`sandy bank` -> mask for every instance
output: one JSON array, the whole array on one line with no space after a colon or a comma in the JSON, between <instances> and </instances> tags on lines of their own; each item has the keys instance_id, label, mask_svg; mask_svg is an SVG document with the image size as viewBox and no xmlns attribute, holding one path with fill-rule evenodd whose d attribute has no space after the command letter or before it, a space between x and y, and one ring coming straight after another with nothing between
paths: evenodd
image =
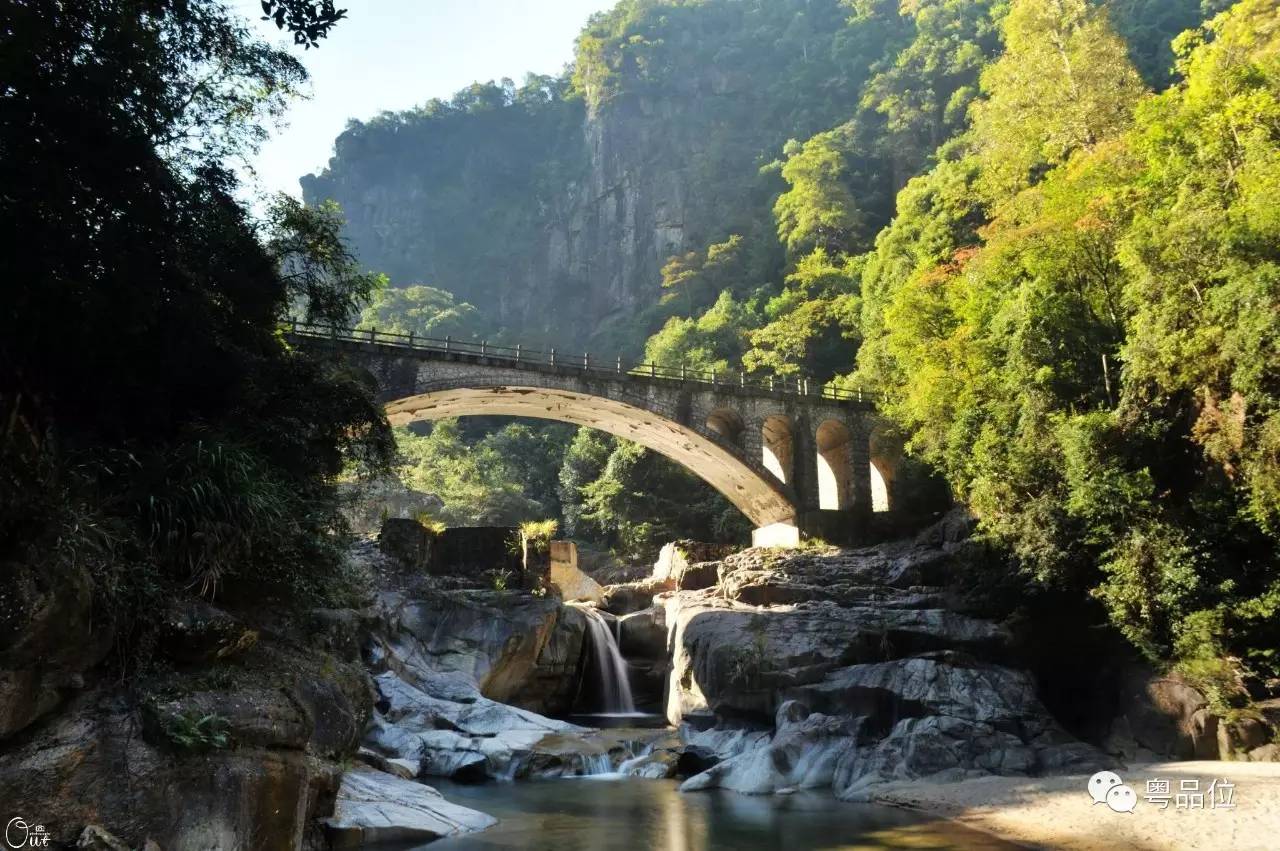
<instances>
[{"instance_id":1,"label":"sandy bank","mask_svg":"<svg viewBox=\"0 0 1280 851\"><path fill-rule=\"evenodd\" d=\"M1195 849L1245 851L1280 849L1280 763L1202 762L1134 764L1118 774L1137 794L1138 803L1133 813L1114 812L1105 804L1094 804L1087 791L1088 775L1041 778L989 777L953 783L902 783L885 787L875 800L940 815L1018 843L1053 849L1131 848L1146 851ZM1148 780L1170 780L1171 798L1166 809L1147 800ZM1229 795L1235 807L1211 806L1210 784L1214 779L1235 784ZM1184 781L1203 794L1203 809L1190 808L1198 799L1189 796L1179 809L1177 797ZM1227 797L1226 787L1215 789L1216 797ZM1195 795L1190 788L1181 794Z\"/></svg>"}]
</instances>

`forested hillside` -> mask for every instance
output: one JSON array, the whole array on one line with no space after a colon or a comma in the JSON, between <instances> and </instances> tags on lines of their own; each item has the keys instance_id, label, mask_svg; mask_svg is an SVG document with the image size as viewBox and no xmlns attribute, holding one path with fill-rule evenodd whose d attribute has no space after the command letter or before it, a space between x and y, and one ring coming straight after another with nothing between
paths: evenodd
<instances>
[{"instance_id":1,"label":"forested hillside","mask_svg":"<svg viewBox=\"0 0 1280 851\"><path fill-rule=\"evenodd\" d=\"M888 393L884 411L913 462L936 472L979 517L983 531L1032 581L1094 597L1136 646L1155 659L1175 658L1224 700L1239 694L1243 676L1276 677L1277 535L1280 530L1280 233L1273 200L1280 195L1280 11L1275 0L860 0L626 1L588 23L564 77L475 86L452 99L349 128L324 174L303 180L309 200L337 199L362 262L387 272L394 286L422 284L442 291L456 332L640 352L657 361L786 374L799 371Z\"/></svg>"}]
</instances>

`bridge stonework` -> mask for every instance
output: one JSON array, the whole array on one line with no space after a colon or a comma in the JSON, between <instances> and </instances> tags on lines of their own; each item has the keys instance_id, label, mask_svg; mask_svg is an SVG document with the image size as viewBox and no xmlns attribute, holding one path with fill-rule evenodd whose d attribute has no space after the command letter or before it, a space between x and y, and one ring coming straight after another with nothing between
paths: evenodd
<instances>
[{"instance_id":1,"label":"bridge stonework","mask_svg":"<svg viewBox=\"0 0 1280 851\"><path fill-rule=\"evenodd\" d=\"M876 422L874 408L869 402L763 389L743 382L712 383L649 375L589 363L583 356L557 363L500 355L409 346L309 334L286 333L290 344L319 353L339 353L345 362L362 368L377 383L377 396L392 423L470 415L505 415L549 419L592 427L639 443L676 461L718 489L758 527L752 541L758 545L792 545L803 533L818 535L837 544L866 541L872 510L871 435Z\"/></svg>"}]
</instances>

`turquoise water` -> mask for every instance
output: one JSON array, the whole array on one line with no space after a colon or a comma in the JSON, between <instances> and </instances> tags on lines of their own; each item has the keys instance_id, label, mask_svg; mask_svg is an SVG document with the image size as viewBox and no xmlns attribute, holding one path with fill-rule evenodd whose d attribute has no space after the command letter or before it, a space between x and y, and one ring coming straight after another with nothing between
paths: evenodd
<instances>
[{"instance_id":1,"label":"turquoise water","mask_svg":"<svg viewBox=\"0 0 1280 851\"><path fill-rule=\"evenodd\" d=\"M747 796L724 792L678 793L676 781L661 780L582 778L468 786L446 782L432 783L448 800L489 813L501 821L486 832L430 843L432 851L458 851L482 849L532 849L536 851L597 851L601 849L659 849L663 851L701 851L705 849L772 849L795 851L803 849L1008 849L1016 847L958 825L891 808L840 802L828 795L807 792L786 796Z\"/></svg>"}]
</instances>

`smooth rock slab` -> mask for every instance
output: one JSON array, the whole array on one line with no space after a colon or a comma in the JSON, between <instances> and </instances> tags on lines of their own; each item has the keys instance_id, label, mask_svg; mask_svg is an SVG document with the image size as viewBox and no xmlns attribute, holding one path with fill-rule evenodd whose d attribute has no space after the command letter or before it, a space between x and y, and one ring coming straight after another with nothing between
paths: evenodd
<instances>
[{"instance_id":1,"label":"smooth rock slab","mask_svg":"<svg viewBox=\"0 0 1280 851\"><path fill-rule=\"evenodd\" d=\"M832 717L812 712L796 701L788 701L779 708L776 721L776 732L772 739L762 738L739 753L684 781L680 787L682 792L721 788L747 794L772 794L787 790L828 787L832 784L838 765L855 748L856 723L847 718Z\"/></svg>"},{"instance_id":2,"label":"smooth rock slab","mask_svg":"<svg viewBox=\"0 0 1280 851\"><path fill-rule=\"evenodd\" d=\"M495 817L450 802L429 786L361 766L348 771L343 777L338 793L333 816L324 821L334 849L357 848L367 844L421 842L483 830L497 823Z\"/></svg>"}]
</instances>

